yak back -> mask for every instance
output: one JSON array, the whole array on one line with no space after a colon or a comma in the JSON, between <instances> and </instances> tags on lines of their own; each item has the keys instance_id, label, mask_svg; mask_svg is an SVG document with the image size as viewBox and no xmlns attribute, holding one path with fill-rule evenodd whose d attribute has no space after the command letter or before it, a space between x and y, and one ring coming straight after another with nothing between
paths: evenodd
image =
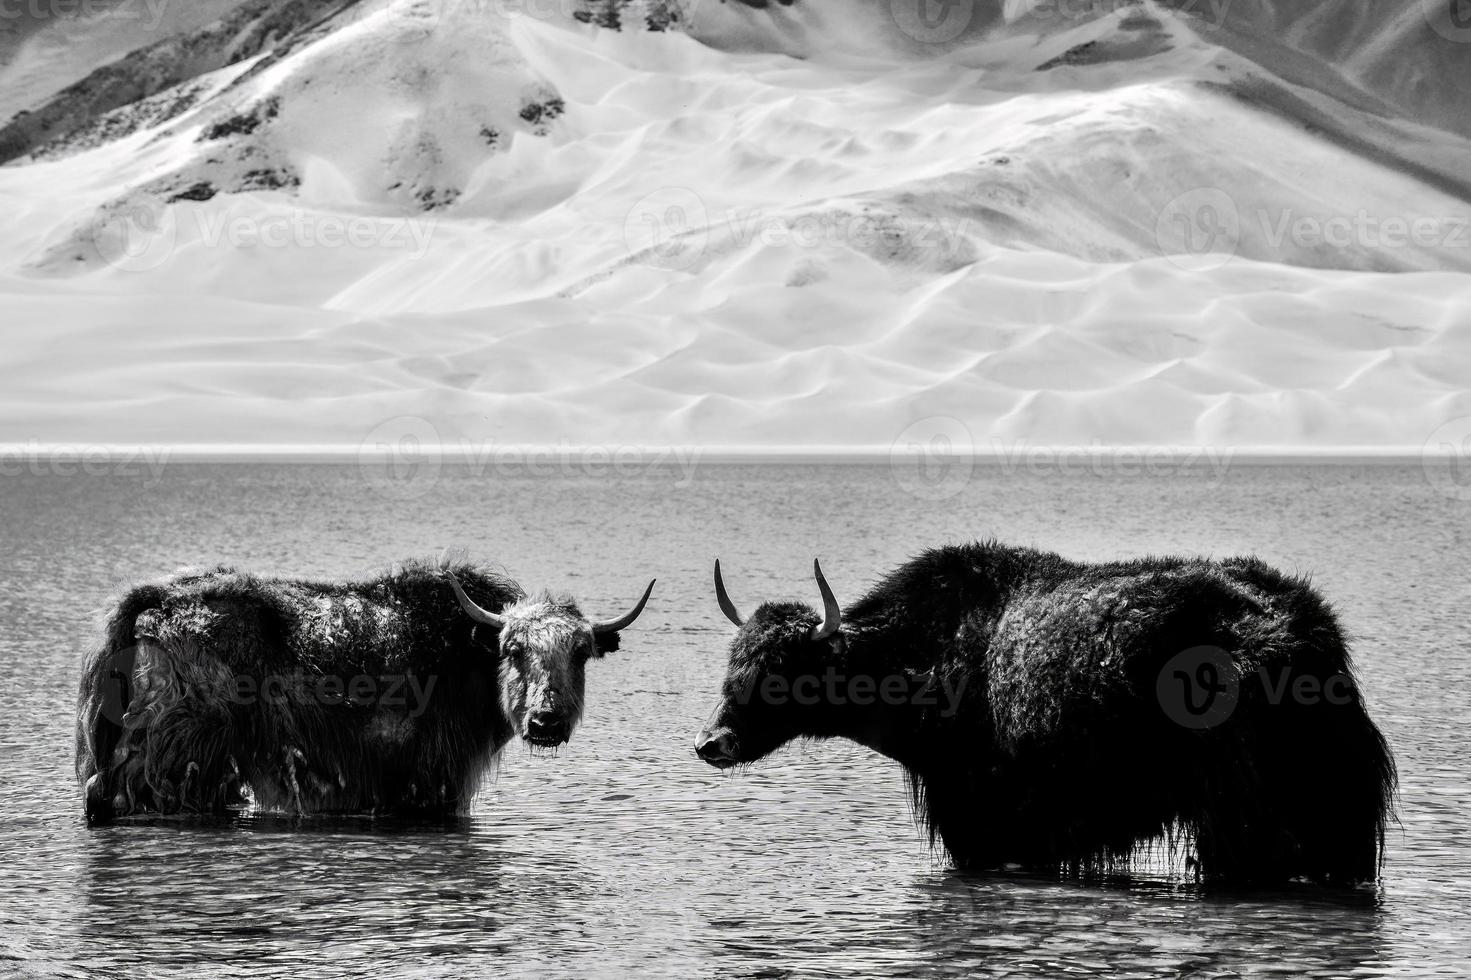
<instances>
[{"instance_id":1,"label":"yak back","mask_svg":"<svg viewBox=\"0 0 1471 980\"><path fill-rule=\"evenodd\" d=\"M986 542L927 550L889 574L843 614L853 631L883 636L883 656L892 670L935 671L963 688L962 710L950 713L958 721L980 722L979 714L989 715L1001 738L1037 735L1085 718L1066 718L1067 709L1153 696L1153 683L1168 658L1197 646L1217 646L1232 653L1243 671L1278 667L1291 657L1295 669L1325 676L1352 670L1334 613L1306 579L1283 574L1251 556L1217 560L1196 557L1158 556L1095 564L1072 561L1053 553Z\"/></svg>"},{"instance_id":2,"label":"yak back","mask_svg":"<svg viewBox=\"0 0 1471 980\"><path fill-rule=\"evenodd\" d=\"M426 561L409 561L373 577L346 581L268 577L220 566L205 570L184 570L161 582L134 587L119 600L114 617L123 625L131 617L135 637L208 652L232 669L250 672L303 669L309 672L337 674L454 671L457 659L495 645L493 636L468 643L473 623L461 613L442 571L447 567L454 572L469 595L487 609L498 610L525 596L515 582L491 569L462 562L446 566Z\"/></svg>"}]
</instances>

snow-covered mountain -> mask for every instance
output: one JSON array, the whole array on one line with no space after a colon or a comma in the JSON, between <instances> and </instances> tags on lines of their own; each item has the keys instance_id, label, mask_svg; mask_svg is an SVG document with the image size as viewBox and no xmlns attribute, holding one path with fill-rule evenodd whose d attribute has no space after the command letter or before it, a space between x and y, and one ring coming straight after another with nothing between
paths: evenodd
<instances>
[{"instance_id":1,"label":"snow-covered mountain","mask_svg":"<svg viewBox=\"0 0 1471 980\"><path fill-rule=\"evenodd\" d=\"M0 307L11 349L0 361L0 441L358 443L383 421L413 415L445 442L887 446L915 425L957 424L978 449L1017 442L1418 448L1440 425L1471 413L1471 103L1471 15L1430 0L1169 0L792 0L788 3L651 0L213 0L120 0L90 17L25 25L0 46L0 203Z\"/></svg>"}]
</instances>

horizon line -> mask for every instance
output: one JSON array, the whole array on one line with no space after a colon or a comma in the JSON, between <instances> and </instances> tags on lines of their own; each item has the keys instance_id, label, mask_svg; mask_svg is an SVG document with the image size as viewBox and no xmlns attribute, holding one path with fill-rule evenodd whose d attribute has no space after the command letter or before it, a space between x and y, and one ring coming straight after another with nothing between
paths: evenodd
<instances>
[{"instance_id":1,"label":"horizon line","mask_svg":"<svg viewBox=\"0 0 1471 980\"><path fill-rule=\"evenodd\" d=\"M477 445L419 444L403 448L342 443L300 444L235 443L74 443L33 441L0 443L0 462L76 460L113 461L142 457L154 460L164 457L176 462L266 463L273 462L364 463L418 461L437 462L448 465L510 464L561 459L626 464L697 460L708 463L752 464L771 463L875 464L890 461L970 462L976 464L1000 464L1016 459L1051 457L1117 459L1129 457L1158 461L1204 458L1250 464L1345 464L1450 463L1462 458L1456 448L1402 445L1290 446L1238 446L1203 444L1037 444L996 440L995 446L943 447L819 444L792 446L667 444L482 443Z\"/></svg>"}]
</instances>

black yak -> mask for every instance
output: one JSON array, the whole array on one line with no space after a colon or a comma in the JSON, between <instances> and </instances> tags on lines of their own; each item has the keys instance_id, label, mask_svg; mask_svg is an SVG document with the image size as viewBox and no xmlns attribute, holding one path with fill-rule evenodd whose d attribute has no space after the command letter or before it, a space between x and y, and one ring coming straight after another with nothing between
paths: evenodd
<instances>
[{"instance_id":1,"label":"black yak","mask_svg":"<svg viewBox=\"0 0 1471 980\"><path fill-rule=\"evenodd\" d=\"M347 582L262 577L224 567L187 571L124 591L109 609L100 641L87 658L80 687L76 765L89 821L143 813L219 813L248 795L258 807L272 811L449 815L464 812L494 755L516 735L534 746L551 747L567 741L582 712L585 662L618 647L618 634L641 614L654 583L630 612L612 621L588 622L570 597L529 596L509 577L464 561L406 562L377 577Z\"/></svg>"},{"instance_id":2,"label":"black yak","mask_svg":"<svg viewBox=\"0 0 1471 980\"><path fill-rule=\"evenodd\" d=\"M1186 844L1187 861L1203 879L1250 883L1303 879L1344 884L1376 880L1397 775L1388 747L1361 702L1343 636L1330 608L1306 580L1280 573L1257 559L1155 558L1087 565L1035 550L977 543L928 551L889 574L867 595L843 611L814 564L825 607L821 614L800 603L766 603L744 621L728 598L716 562L715 582L719 606L737 626L720 703L695 744L698 757L721 769L756 761L793 738L845 737L901 762L909 779L916 816L962 869L1021 866L1085 874L1127 871L1138 844Z\"/></svg>"}]
</instances>

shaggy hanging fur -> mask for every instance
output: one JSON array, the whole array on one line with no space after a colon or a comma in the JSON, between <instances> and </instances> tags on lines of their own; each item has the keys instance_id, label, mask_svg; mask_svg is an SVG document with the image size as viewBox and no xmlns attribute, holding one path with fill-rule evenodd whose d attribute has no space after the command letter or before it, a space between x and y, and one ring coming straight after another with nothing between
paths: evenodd
<instances>
[{"instance_id":1,"label":"shaggy hanging fur","mask_svg":"<svg viewBox=\"0 0 1471 980\"><path fill-rule=\"evenodd\" d=\"M79 698L76 765L91 820L138 812L219 812L249 789L256 803L269 810L457 813L467 806L492 757L514 732L499 706L497 632L463 616L443 572L451 569L474 601L494 612L524 597L517 583L485 567L460 562L408 562L376 578L350 583L260 577L225 567L187 571L125 591L107 613L101 641L86 659ZM371 697L354 697L348 684L355 677L378 679ZM317 685L323 676L343 680L342 690ZM272 676L285 681L268 692L263 686Z\"/></svg>"},{"instance_id":2,"label":"shaggy hanging fur","mask_svg":"<svg viewBox=\"0 0 1471 980\"><path fill-rule=\"evenodd\" d=\"M792 737L847 736L899 760L907 770L917 816L960 867L988 868L1011 864L1088 873L1126 870L1137 845L1155 841L1188 842L1203 878L1255 883L1303 878L1340 884L1376 878L1397 775L1387 744L1365 710L1342 633L1331 610L1307 581L1278 572L1256 559L1152 558L1091 566L1034 550L979 543L928 551L893 572L843 614L841 637L813 643L806 636L818 617L804 605L767 604L750 617L733 644L721 720L741 747L735 762L750 762ZM958 701L856 708L736 705L735 695L770 673L818 673L831 667L850 676L922 678L930 691L958 691ZM1156 684L1173 656L1204 645L1220 650L1239 692L1233 712L1217 724L1199 729L1183 726L1163 709ZM1334 678L1347 699L1300 699L1287 692L1302 677L1321 685Z\"/></svg>"}]
</instances>

